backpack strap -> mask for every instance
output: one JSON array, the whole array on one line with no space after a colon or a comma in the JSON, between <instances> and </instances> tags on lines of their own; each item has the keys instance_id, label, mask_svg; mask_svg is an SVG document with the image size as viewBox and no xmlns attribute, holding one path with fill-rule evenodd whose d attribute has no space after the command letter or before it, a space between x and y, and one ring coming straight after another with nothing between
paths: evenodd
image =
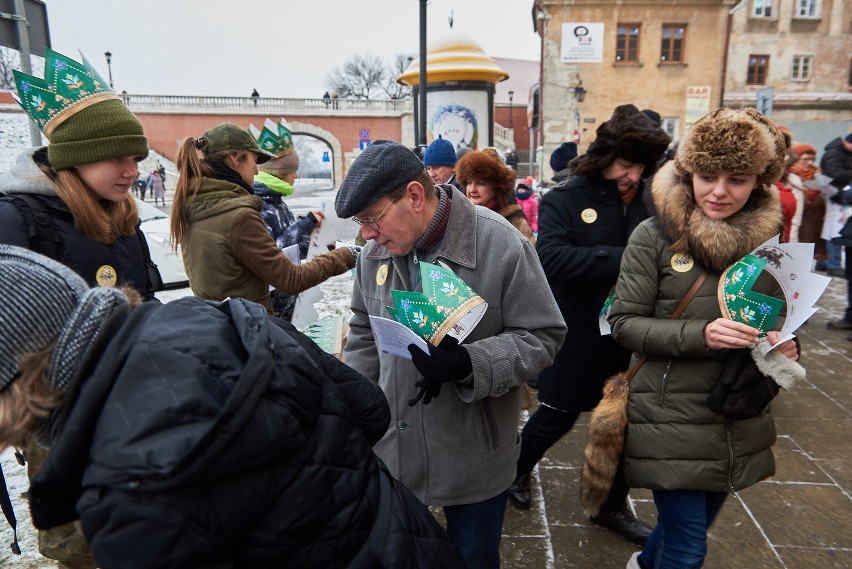
<instances>
[{"instance_id":1,"label":"backpack strap","mask_svg":"<svg viewBox=\"0 0 852 569\"><path fill-rule=\"evenodd\" d=\"M62 241L53 223L53 216L47 204L37 196L30 194L10 194L3 197L4 199L15 205L21 213L27 224L28 238L31 250L49 257L55 260L60 260L63 248Z\"/></svg>"}]
</instances>

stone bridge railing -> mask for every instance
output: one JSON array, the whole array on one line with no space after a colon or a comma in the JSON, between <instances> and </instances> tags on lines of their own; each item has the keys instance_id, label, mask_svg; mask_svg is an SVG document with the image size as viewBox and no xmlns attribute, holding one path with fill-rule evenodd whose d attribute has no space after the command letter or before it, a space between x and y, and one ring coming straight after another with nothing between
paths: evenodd
<instances>
[{"instance_id":1,"label":"stone bridge railing","mask_svg":"<svg viewBox=\"0 0 852 569\"><path fill-rule=\"evenodd\" d=\"M336 115L364 115L395 116L412 112L412 99L383 100L270 98L260 97L256 99L249 97L157 95L122 94L121 96L130 109L135 111L213 113L282 114L289 116L312 115L325 113Z\"/></svg>"}]
</instances>

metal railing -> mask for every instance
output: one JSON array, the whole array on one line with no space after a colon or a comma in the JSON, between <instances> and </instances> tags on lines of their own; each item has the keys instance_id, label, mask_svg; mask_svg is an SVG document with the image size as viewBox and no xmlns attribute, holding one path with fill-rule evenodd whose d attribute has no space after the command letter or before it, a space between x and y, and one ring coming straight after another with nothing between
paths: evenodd
<instances>
[{"instance_id":1,"label":"metal railing","mask_svg":"<svg viewBox=\"0 0 852 569\"><path fill-rule=\"evenodd\" d=\"M133 111L230 111L238 113L281 113L291 115L324 113L333 114L360 114L398 115L412 110L411 99L382 100L326 99L265 98L213 96L140 95L123 93L121 96L127 106Z\"/></svg>"}]
</instances>

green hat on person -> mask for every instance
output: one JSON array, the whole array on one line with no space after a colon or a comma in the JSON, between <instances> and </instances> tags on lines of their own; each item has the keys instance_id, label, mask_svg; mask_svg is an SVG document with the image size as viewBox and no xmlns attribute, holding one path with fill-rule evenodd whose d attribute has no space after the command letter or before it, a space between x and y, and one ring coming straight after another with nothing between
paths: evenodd
<instances>
[{"instance_id":1,"label":"green hat on person","mask_svg":"<svg viewBox=\"0 0 852 569\"><path fill-rule=\"evenodd\" d=\"M236 151L251 151L257 155L257 163L262 164L276 157L275 154L261 148L253 136L245 129L233 123L225 123L214 126L201 137L202 144L197 146L205 156L217 152L229 150Z\"/></svg>"},{"instance_id":2,"label":"green hat on person","mask_svg":"<svg viewBox=\"0 0 852 569\"><path fill-rule=\"evenodd\" d=\"M48 158L54 170L63 170L100 161L131 156L147 157L149 150L141 123L116 94L109 90L106 84L83 55L81 63L48 48L45 54L44 80L18 71L13 71L18 92L17 101L48 139Z\"/></svg>"}]
</instances>

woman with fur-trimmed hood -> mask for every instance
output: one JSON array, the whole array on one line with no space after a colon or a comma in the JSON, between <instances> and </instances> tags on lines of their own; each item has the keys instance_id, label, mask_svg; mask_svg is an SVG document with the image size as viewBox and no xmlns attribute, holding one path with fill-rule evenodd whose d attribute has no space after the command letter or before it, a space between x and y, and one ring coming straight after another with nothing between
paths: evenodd
<instances>
[{"instance_id":1,"label":"woman with fur-trimmed hood","mask_svg":"<svg viewBox=\"0 0 852 569\"><path fill-rule=\"evenodd\" d=\"M707 551L706 534L729 492L741 490L775 473L771 448L775 440L774 421L767 405L780 386L789 387L794 379L803 375L794 341L787 341L764 357L758 355L758 330L722 317L717 294L721 272L782 230L780 201L770 185L782 175L786 151L785 139L773 124L754 109L719 109L702 118L685 134L674 161L667 163L654 178L650 195L654 216L637 226L624 253L609 320L613 338L637 356L648 357L629 385L624 471L631 486L652 489L658 510L658 523L642 551L633 555L627 568L702 567ZM756 389L746 411L734 413L717 399L732 380L742 381L751 378ZM671 315L704 270L709 275L678 321ZM754 288L766 294L779 295L778 285L764 274ZM771 331L763 342L778 343L779 334ZM769 373L766 363L776 368Z\"/></svg>"},{"instance_id":2,"label":"woman with fur-trimmed hood","mask_svg":"<svg viewBox=\"0 0 852 569\"><path fill-rule=\"evenodd\" d=\"M654 173L670 141L670 137L632 104L617 106L611 117L597 128L597 136L584 154L571 160L568 165L570 176L543 196L539 207L537 252L549 284L568 327L568 335L552 366L539 373L539 406L522 431L522 442L515 481L509 490L509 499L517 508L526 509L531 505L530 473L549 448L570 431L581 413L593 409L600 400L605 378L627 367L630 353L608 336L600 335L599 312L617 279L623 251L634 228L649 216L642 199L646 180ZM637 518L627 504L629 489L623 477L617 477L608 498L592 521L641 546L652 528Z\"/></svg>"},{"instance_id":3,"label":"woman with fur-trimmed hood","mask_svg":"<svg viewBox=\"0 0 852 569\"><path fill-rule=\"evenodd\" d=\"M501 161L493 149L488 148L482 151L467 152L456 164L456 176L465 188L465 194L472 203L491 209L504 217L526 237L534 247L536 243L535 237L521 206L516 203L511 203L515 184L514 172Z\"/></svg>"}]
</instances>

